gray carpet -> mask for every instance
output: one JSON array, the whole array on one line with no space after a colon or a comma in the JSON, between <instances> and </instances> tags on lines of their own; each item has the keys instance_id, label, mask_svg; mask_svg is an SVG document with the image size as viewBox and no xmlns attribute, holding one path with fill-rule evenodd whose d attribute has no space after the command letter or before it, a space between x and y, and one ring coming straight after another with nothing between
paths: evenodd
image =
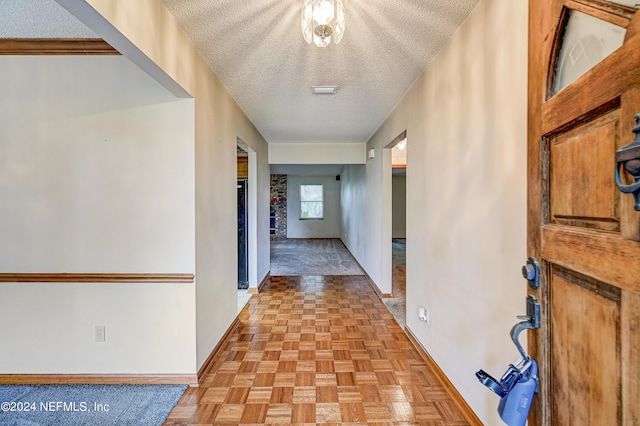
<instances>
[{"instance_id":1,"label":"gray carpet","mask_svg":"<svg viewBox=\"0 0 640 426\"><path fill-rule=\"evenodd\" d=\"M271 242L271 276L293 276L308 275L312 276L323 275L363 275L363 271L339 239L292 239L288 240Z\"/></svg>"},{"instance_id":2,"label":"gray carpet","mask_svg":"<svg viewBox=\"0 0 640 426\"><path fill-rule=\"evenodd\" d=\"M47 426L51 425L74 426L94 425L115 426L155 426L162 425L186 389L186 385L0 385L0 426Z\"/></svg>"}]
</instances>

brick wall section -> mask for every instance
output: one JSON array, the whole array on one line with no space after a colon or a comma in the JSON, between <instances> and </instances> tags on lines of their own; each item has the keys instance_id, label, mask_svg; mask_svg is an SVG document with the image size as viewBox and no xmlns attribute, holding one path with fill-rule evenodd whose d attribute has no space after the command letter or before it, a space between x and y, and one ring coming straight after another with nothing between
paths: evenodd
<instances>
[{"instance_id":1,"label":"brick wall section","mask_svg":"<svg viewBox=\"0 0 640 426\"><path fill-rule=\"evenodd\" d=\"M287 175L271 174L271 182L270 223L271 221L270 238L271 241L277 241L286 240L287 236Z\"/></svg>"}]
</instances>

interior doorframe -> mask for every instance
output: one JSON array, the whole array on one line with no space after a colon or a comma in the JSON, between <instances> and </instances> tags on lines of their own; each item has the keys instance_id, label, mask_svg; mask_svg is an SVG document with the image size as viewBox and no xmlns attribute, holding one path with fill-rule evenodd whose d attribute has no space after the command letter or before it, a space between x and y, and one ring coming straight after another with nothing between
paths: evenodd
<instances>
[{"instance_id":1,"label":"interior doorframe","mask_svg":"<svg viewBox=\"0 0 640 426\"><path fill-rule=\"evenodd\" d=\"M247 201L248 219L247 226L248 230L247 235L248 257L248 275L249 289L257 289L258 283L257 273L258 249L258 227L257 200L258 196L257 191L257 153L248 145L238 137L237 140L237 145L248 153L248 168L247 191Z\"/></svg>"},{"instance_id":2,"label":"interior doorframe","mask_svg":"<svg viewBox=\"0 0 640 426\"><path fill-rule=\"evenodd\" d=\"M393 208L392 193L392 148L399 144L403 140L407 138L406 128L395 138L383 148L382 153L383 154L382 163L383 210L382 249L381 253L382 277L381 289L389 289L389 294L393 293L392 280L392 241L393 233L392 212ZM408 173L408 150L407 152L407 175Z\"/></svg>"}]
</instances>

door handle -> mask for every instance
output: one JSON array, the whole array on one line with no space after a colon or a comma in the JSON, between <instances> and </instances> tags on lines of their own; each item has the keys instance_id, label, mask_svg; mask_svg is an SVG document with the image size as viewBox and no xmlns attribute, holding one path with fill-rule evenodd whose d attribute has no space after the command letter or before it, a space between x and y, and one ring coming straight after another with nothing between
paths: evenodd
<instances>
[{"instance_id":1,"label":"door handle","mask_svg":"<svg viewBox=\"0 0 640 426\"><path fill-rule=\"evenodd\" d=\"M526 315L516 317L521 320L513 326L510 332L511 339L523 358L529 358L529 356L523 348L519 341L519 336L521 332L527 329L536 329L540 327L540 305L536 297L532 295L528 295L526 299Z\"/></svg>"},{"instance_id":2,"label":"door handle","mask_svg":"<svg viewBox=\"0 0 640 426\"><path fill-rule=\"evenodd\" d=\"M517 316L521 321L513 326L510 333L513 342L522 356L515 364L510 364L507 370L498 381L483 370L476 371L476 376L481 383L495 393L501 398L498 407L498 412L502 420L509 426L524 426L530 409L533 396L539 389L538 367L536 361L528 355L519 342L518 338L520 333L527 329L540 328L540 306L534 295L528 295L526 300L527 304L527 316Z\"/></svg>"},{"instance_id":3,"label":"door handle","mask_svg":"<svg viewBox=\"0 0 640 426\"><path fill-rule=\"evenodd\" d=\"M614 175L616 184L621 192L625 193L629 193L633 195L635 200L635 210L640 211L640 113L635 116L636 125L632 130L635 134L634 140L629 144L617 150L615 155L616 163ZM622 183L620 170L623 165L625 170L634 177L634 183L628 184Z\"/></svg>"}]
</instances>

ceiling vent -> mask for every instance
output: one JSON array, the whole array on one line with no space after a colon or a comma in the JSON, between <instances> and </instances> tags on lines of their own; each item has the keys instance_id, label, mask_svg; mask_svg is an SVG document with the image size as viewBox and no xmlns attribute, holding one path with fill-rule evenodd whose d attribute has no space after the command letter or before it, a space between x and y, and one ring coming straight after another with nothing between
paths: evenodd
<instances>
[{"instance_id":1,"label":"ceiling vent","mask_svg":"<svg viewBox=\"0 0 640 426\"><path fill-rule=\"evenodd\" d=\"M312 94L320 95L321 94L336 94L337 92L337 86L312 86L311 88Z\"/></svg>"}]
</instances>

